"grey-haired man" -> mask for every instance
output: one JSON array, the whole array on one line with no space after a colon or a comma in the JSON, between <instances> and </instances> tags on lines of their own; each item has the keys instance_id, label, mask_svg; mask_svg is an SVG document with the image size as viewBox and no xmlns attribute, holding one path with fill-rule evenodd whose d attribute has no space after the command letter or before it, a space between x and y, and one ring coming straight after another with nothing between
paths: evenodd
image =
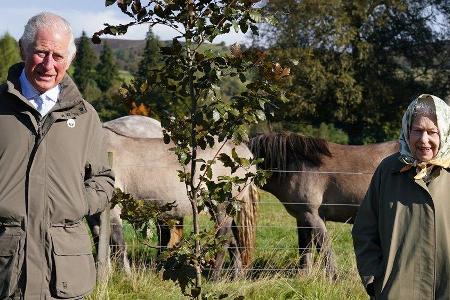
<instances>
[{"instance_id":1,"label":"grey-haired man","mask_svg":"<svg viewBox=\"0 0 450 300\"><path fill-rule=\"evenodd\" d=\"M76 49L71 28L67 21L53 13L42 13L31 18L27 24L20 42L21 54L24 62L10 67L7 83L0 87L0 299L81 299L95 287L95 266L91 251L91 243L83 218L101 211L107 206L113 191L114 178L107 162L100 121L93 107L83 99L75 84L66 73L75 54Z\"/></svg>"}]
</instances>

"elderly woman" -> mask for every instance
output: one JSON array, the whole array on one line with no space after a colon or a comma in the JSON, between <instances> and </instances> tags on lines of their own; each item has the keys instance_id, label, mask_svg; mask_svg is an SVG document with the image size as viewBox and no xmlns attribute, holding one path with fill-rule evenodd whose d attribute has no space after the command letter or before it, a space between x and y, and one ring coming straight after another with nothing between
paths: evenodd
<instances>
[{"instance_id":1,"label":"elderly woman","mask_svg":"<svg viewBox=\"0 0 450 300\"><path fill-rule=\"evenodd\" d=\"M430 95L421 95L410 104L403 117L399 152L388 157L381 162L373 176L372 181L358 212L352 232L358 270L368 294L376 299L450 299L450 139L449 135L450 107L438 97Z\"/></svg>"}]
</instances>

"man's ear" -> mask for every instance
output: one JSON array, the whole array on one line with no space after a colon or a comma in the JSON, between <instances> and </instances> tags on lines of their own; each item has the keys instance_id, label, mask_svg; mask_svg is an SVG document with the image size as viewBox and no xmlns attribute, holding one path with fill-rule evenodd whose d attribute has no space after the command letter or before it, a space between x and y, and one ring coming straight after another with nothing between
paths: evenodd
<instances>
[{"instance_id":1,"label":"man's ear","mask_svg":"<svg viewBox=\"0 0 450 300\"><path fill-rule=\"evenodd\" d=\"M26 58L25 52L22 41L23 40L19 39L19 43L20 55L22 60L25 61L25 56Z\"/></svg>"}]
</instances>

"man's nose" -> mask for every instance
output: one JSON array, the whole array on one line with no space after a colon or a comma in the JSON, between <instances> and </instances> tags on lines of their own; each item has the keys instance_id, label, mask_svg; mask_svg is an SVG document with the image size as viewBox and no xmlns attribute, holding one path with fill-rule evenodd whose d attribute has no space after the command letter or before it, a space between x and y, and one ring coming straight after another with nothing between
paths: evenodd
<instances>
[{"instance_id":1,"label":"man's nose","mask_svg":"<svg viewBox=\"0 0 450 300\"><path fill-rule=\"evenodd\" d=\"M43 65L47 70L52 69L53 69L54 63L54 62L53 58L51 54L47 54L44 58L44 59L42 63Z\"/></svg>"}]
</instances>

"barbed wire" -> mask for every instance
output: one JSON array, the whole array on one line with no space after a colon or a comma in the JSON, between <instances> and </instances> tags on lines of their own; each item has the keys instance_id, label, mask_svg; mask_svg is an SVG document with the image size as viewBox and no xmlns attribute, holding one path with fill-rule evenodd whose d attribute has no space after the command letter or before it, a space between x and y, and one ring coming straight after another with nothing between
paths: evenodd
<instances>
[{"instance_id":1,"label":"barbed wire","mask_svg":"<svg viewBox=\"0 0 450 300\"><path fill-rule=\"evenodd\" d=\"M266 250L308 250L311 248L309 247L274 247L266 246L268 247L260 246L247 247L237 246L229 246L228 249L247 249ZM155 249L169 249L169 246L153 245L146 245L148 246ZM134 245L129 243L127 246Z\"/></svg>"},{"instance_id":2,"label":"barbed wire","mask_svg":"<svg viewBox=\"0 0 450 300\"><path fill-rule=\"evenodd\" d=\"M278 202L266 201L268 202L259 201L255 201L257 202L252 202L250 203L265 204L270 204L277 205L281 203L281 204L286 205L311 205L311 203L304 202L300 202L296 203L279 201ZM352 206L359 207L360 205L361 204L353 203L323 203L319 205L322 206Z\"/></svg>"},{"instance_id":3,"label":"barbed wire","mask_svg":"<svg viewBox=\"0 0 450 300\"><path fill-rule=\"evenodd\" d=\"M276 205L280 204L287 205L311 205L311 203L305 202L300 202L292 203L294 202L276 201L253 201L249 203L258 204L267 204ZM188 201L187 199L179 200L168 200L160 198L142 198L138 200L149 201L155 201L167 203L178 203L182 201ZM321 203L320 206L351 206L358 207L361 205L357 203Z\"/></svg>"},{"instance_id":4,"label":"barbed wire","mask_svg":"<svg viewBox=\"0 0 450 300\"><path fill-rule=\"evenodd\" d=\"M294 170L267 169L266 171L274 173L290 173L327 175L362 176L372 175L375 173L365 171L361 172L343 171L334 171ZM304 251L310 251L312 247L297 247L289 246L285 247L277 245L263 245L259 246L251 246L247 247L241 246L229 246L228 249L252 249L256 251L266 252L293 251L300 253ZM237 228L258 228L290 230L309 229L320 229L323 227L315 226L288 226L279 224L281 225L255 225L251 226L247 225L232 225L226 227ZM302 270L299 268L284 268L250 267L242 268L239 270L257 272L298 272ZM280 201L253 201L249 203L264 205L279 205L281 204L286 207L293 206L304 206L311 205L311 203L305 202L290 202ZM361 205L357 203L321 203L320 206L337 207L358 207ZM157 198L146 198L139 200L150 201L157 201L166 203L188 201L188 199L167 201L167 199ZM162 250L168 249L168 246L156 245L155 246L147 244L150 248ZM183 228L191 228L192 224L181 224L175 226ZM235 271L237 268L222 268L220 272ZM128 247L140 244L139 239L132 243L126 243ZM140 168L146 166L140 165L133 165L132 167ZM209 268L204 271L212 271L215 269ZM162 227L169 227L172 225L164 225L163 223ZM213 228L214 224L210 224L211 228ZM125 167L130 167L132 166L122 166Z\"/></svg>"},{"instance_id":5,"label":"barbed wire","mask_svg":"<svg viewBox=\"0 0 450 300\"><path fill-rule=\"evenodd\" d=\"M221 272L228 271L233 271L237 270L246 271L265 271L282 272L280 271L287 272L299 272L304 271L299 267L297 268L221 268ZM211 268L204 268L201 270L208 271L216 271L215 269ZM159 268L157 267L150 267L147 269L152 270L159 270ZM176 271L178 270L174 268L170 268L166 270Z\"/></svg>"},{"instance_id":6,"label":"barbed wire","mask_svg":"<svg viewBox=\"0 0 450 300\"><path fill-rule=\"evenodd\" d=\"M294 226L274 225L255 225L251 226L245 225L232 225L228 226L221 226L217 228L230 228L228 227L235 228L277 228L296 229L318 229L322 227L320 227L314 226L316 227L306 226ZM176 227L192 227L192 225L184 224L178 224L180 225L176 225ZM159 226L164 227L172 227L172 225L167 224L162 224Z\"/></svg>"},{"instance_id":7,"label":"barbed wire","mask_svg":"<svg viewBox=\"0 0 450 300\"><path fill-rule=\"evenodd\" d=\"M361 172L341 171L321 171L301 170L286 170L270 169L266 169L263 171L266 171L274 173L303 173L322 174L331 174L350 175L372 175L375 173L373 172Z\"/></svg>"},{"instance_id":8,"label":"barbed wire","mask_svg":"<svg viewBox=\"0 0 450 300\"><path fill-rule=\"evenodd\" d=\"M345 171L324 171L302 170L289 170L269 169L258 169L265 171L273 173L300 173L323 174L328 174L351 175L373 175L374 173L375 172L361 171L363 172ZM117 165L113 168L119 169L130 168L136 169L134 168L147 168L150 166L146 165L134 164L130 164L128 165ZM173 169L173 166L158 166L158 169ZM216 167L213 169L218 170L229 170L229 168L225 167Z\"/></svg>"}]
</instances>

